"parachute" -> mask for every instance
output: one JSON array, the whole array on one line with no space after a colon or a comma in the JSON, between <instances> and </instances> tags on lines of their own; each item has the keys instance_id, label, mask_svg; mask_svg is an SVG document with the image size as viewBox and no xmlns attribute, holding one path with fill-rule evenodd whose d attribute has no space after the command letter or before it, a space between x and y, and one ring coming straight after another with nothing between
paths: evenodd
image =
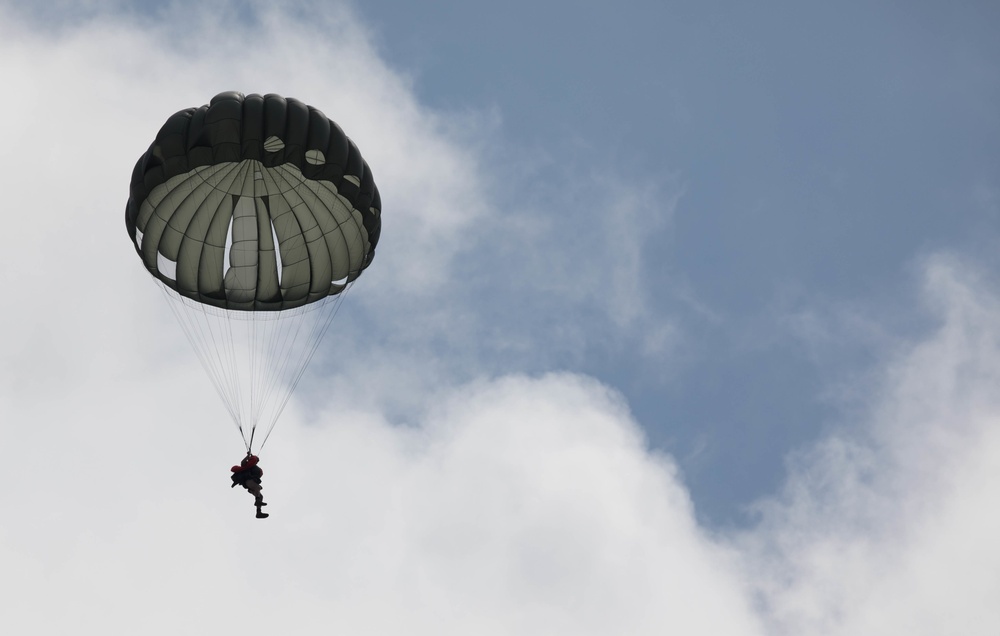
<instances>
[{"instance_id":1,"label":"parachute","mask_svg":"<svg viewBox=\"0 0 1000 636\"><path fill-rule=\"evenodd\" d=\"M125 218L128 236L144 267L159 285L244 440L248 452L264 444L352 284L372 262L381 229L381 200L369 168L355 145L336 124L317 109L296 99L229 92L216 95L209 104L177 112L167 120L146 152L139 158L133 171Z\"/></svg>"}]
</instances>

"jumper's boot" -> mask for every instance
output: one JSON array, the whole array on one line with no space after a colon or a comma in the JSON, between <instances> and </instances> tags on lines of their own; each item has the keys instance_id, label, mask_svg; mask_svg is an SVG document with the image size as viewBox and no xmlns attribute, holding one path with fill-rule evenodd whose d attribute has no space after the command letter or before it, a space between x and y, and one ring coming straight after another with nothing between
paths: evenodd
<instances>
[{"instance_id":1,"label":"jumper's boot","mask_svg":"<svg viewBox=\"0 0 1000 636\"><path fill-rule=\"evenodd\" d=\"M262 504L257 506L256 518L266 518L270 515L267 513L262 512L261 507Z\"/></svg>"}]
</instances>

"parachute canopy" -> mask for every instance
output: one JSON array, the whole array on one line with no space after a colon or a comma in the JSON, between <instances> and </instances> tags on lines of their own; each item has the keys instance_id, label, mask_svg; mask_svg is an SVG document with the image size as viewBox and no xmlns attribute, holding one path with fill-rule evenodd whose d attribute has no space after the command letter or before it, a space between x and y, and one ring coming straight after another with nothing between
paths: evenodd
<instances>
[{"instance_id":1,"label":"parachute canopy","mask_svg":"<svg viewBox=\"0 0 1000 636\"><path fill-rule=\"evenodd\" d=\"M226 92L215 96L209 105L182 110L169 118L134 168L126 212L126 228L146 269L162 283L186 298L227 310L272 311L301 306L339 293L372 262L381 227L379 194L368 165L343 131L320 111L297 100L270 94L265 96Z\"/></svg>"},{"instance_id":2,"label":"parachute canopy","mask_svg":"<svg viewBox=\"0 0 1000 636\"><path fill-rule=\"evenodd\" d=\"M156 279L250 450L254 444L263 445L332 320L347 289L372 262L381 229L381 200L370 170L356 146L337 125L318 110L294 99L227 92L215 96L208 105L179 111L168 119L133 170L125 218L128 236L145 269Z\"/></svg>"}]
</instances>

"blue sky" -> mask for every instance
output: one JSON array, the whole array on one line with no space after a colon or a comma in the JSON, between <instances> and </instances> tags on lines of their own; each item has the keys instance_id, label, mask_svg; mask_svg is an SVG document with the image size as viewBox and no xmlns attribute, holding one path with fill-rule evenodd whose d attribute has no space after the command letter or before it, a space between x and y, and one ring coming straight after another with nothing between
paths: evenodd
<instances>
[{"instance_id":1,"label":"blue sky","mask_svg":"<svg viewBox=\"0 0 1000 636\"><path fill-rule=\"evenodd\" d=\"M995 633L999 472L1000 244L1000 9L989 3L591 3L369 2L361 3L58 3L28 8L0 1L0 83L6 95L0 122L9 228L0 259L0 279L23 310L5 312L0 327L0 431L9 452L0 479L11 486L0 530L0 596L17 599L13 623L34 634L85 623L115 633L153 616L151 632L176 633L192 620L221 629L252 602L262 630L338 629L347 633L728 634ZM263 527L224 475L242 444L126 237L122 216L132 167L166 117L224 90L285 94L314 104L339 123L363 150L383 194L384 230L375 261L353 290L263 456L272 516ZM60 615L40 611L55 597L64 605Z\"/></svg>"},{"instance_id":2,"label":"blue sky","mask_svg":"<svg viewBox=\"0 0 1000 636\"><path fill-rule=\"evenodd\" d=\"M508 160L516 162L520 153L544 164L528 178L552 187L551 212L586 225L588 213L558 200L561 186L573 192L580 174L610 178L655 193L632 231L642 240L638 284L655 314L678 325L678 350L646 360L634 343L603 348L596 333L572 367L602 378L623 391L654 445L678 454L700 508L716 523L740 519L739 507L775 487L782 477L784 454L848 419L847 405L828 398L831 388L868 372L887 343L843 332L835 346L813 349L784 319L799 312L861 306L883 330L897 336L928 328L927 317L914 310L914 264L935 249L991 251L996 243L1000 43L994 38L1000 10L987 2L945 7L936 3L717 3L675 2L491 3L436 2L416 4L375 1L358 6L386 59L412 77L416 95L431 107L461 114L471 110L497 113ZM573 321L583 307L562 306L548 319ZM515 203L522 190L514 187L497 195ZM552 352L551 367L565 363L567 352ZM581 230L566 227L566 239L573 240Z\"/></svg>"}]
</instances>

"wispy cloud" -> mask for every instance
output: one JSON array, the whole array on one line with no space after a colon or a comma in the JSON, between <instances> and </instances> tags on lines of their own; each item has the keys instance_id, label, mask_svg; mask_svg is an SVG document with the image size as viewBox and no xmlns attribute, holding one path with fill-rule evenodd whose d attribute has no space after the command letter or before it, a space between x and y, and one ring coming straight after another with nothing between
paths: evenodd
<instances>
[{"instance_id":1,"label":"wispy cloud","mask_svg":"<svg viewBox=\"0 0 1000 636\"><path fill-rule=\"evenodd\" d=\"M972 268L955 257L938 256L928 260L925 270L925 297L941 324L934 334L901 350L884 366L879 381L869 386L871 408L866 420L791 457L789 481L781 495L760 505L761 525L745 536L753 564L752 579L765 607L765 615L776 633L838 634L879 633L939 634L952 631L988 635L1000 625L1000 612L990 600L1000 593L1000 552L987 537L1000 530L1000 516L992 503L998 494L1000 445L1000 403L995 388L1000 377L1000 309L995 290L984 283Z\"/></svg>"}]
</instances>

